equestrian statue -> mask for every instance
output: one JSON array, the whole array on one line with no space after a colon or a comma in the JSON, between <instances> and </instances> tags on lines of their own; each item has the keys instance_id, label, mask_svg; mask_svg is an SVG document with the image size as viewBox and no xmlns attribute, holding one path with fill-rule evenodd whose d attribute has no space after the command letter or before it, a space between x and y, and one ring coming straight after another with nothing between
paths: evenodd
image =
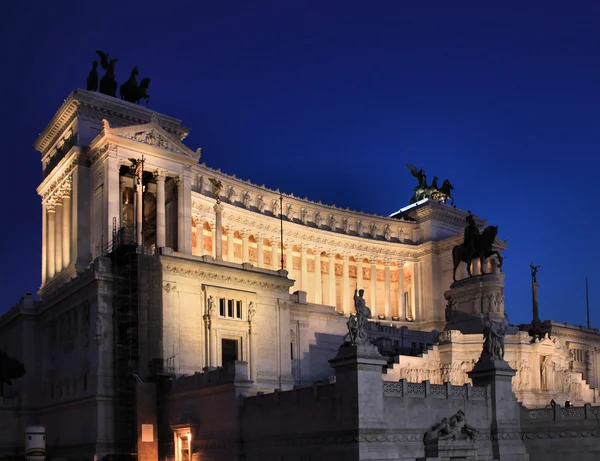
<instances>
[{"instance_id":1,"label":"equestrian statue","mask_svg":"<svg viewBox=\"0 0 600 461\"><path fill-rule=\"evenodd\" d=\"M440 189L437 183L438 177L434 177L431 185L427 185L427 179L425 171L422 169L418 169L414 166L410 164L406 164L410 170L411 174L418 180L418 185L413 188L414 192L413 196L410 200L411 204L415 203L426 198L434 200L441 203L446 203L449 199L454 205L454 200L451 196L452 186L448 179L445 179Z\"/></svg>"},{"instance_id":2,"label":"equestrian statue","mask_svg":"<svg viewBox=\"0 0 600 461\"><path fill-rule=\"evenodd\" d=\"M498 230L498 226L489 226L480 233L473 216L469 210L469 214L466 219L467 223L464 233L464 242L454 247L452 251L453 261L453 279L456 283L456 270L461 262L464 262L467 266L468 277L472 277L470 266L473 260L479 258L481 265L481 273L485 276L484 266L485 260L494 255L498 258L499 266L501 269L503 260L499 252L493 249Z\"/></svg>"}]
</instances>

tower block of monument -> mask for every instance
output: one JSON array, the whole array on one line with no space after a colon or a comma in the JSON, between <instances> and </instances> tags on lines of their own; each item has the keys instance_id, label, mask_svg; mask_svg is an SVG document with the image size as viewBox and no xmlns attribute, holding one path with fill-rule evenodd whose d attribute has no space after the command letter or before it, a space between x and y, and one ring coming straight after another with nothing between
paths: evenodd
<instances>
[{"instance_id":1,"label":"tower block of monument","mask_svg":"<svg viewBox=\"0 0 600 461\"><path fill-rule=\"evenodd\" d=\"M483 332L483 318L489 313L494 321L500 321L505 317L504 294L504 274L498 273L489 274L471 277L453 283L448 291L443 294L447 301L446 314L447 325L444 330L458 330L465 334L475 334Z\"/></svg>"}]
</instances>

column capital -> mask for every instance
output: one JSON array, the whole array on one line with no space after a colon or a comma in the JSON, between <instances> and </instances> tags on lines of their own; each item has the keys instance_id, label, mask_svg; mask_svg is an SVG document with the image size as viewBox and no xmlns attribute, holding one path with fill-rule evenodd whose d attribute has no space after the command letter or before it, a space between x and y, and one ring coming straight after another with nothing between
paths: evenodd
<instances>
[{"instance_id":1,"label":"column capital","mask_svg":"<svg viewBox=\"0 0 600 461\"><path fill-rule=\"evenodd\" d=\"M263 232L258 232L254 234L255 238L257 242L261 241L261 243L264 239L266 234Z\"/></svg>"},{"instance_id":2,"label":"column capital","mask_svg":"<svg viewBox=\"0 0 600 461\"><path fill-rule=\"evenodd\" d=\"M205 220L205 216L203 215L194 215L193 218L195 225L195 226L202 225L204 225L203 224Z\"/></svg>"},{"instance_id":3,"label":"column capital","mask_svg":"<svg viewBox=\"0 0 600 461\"><path fill-rule=\"evenodd\" d=\"M241 229L243 230L239 230L240 237L244 240L248 240L251 234L251 233L249 229Z\"/></svg>"},{"instance_id":4,"label":"column capital","mask_svg":"<svg viewBox=\"0 0 600 461\"><path fill-rule=\"evenodd\" d=\"M391 266L391 262L392 262L391 258L387 257L385 257L384 260L384 265L387 269L388 268Z\"/></svg>"},{"instance_id":5,"label":"column capital","mask_svg":"<svg viewBox=\"0 0 600 461\"><path fill-rule=\"evenodd\" d=\"M164 182L166 179L166 171L161 169L157 169L153 174L155 180Z\"/></svg>"},{"instance_id":6,"label":"column capital","mask_svg":"<svg viewBox=\"0 0 600 461\"><path fill-rule=\"evenodd\" d=\"M230 225L226 226L223 226L223 230L227 236L231 235L235 232L236 228L234 226Z\"/></svg>"},{"instance_id":7,"label":"column capital","mask_svg":"<svg viewBox=\"0 0 600 461\"><path fill-rule=\"evenodd\" d=\"M46 203L46 210L49 212L54 213L56 208L56 202L53 200L48 200Z\"/></svg>"},{"instance_id":8,"label":"column capital","mask_svg":"<svg viewBox=\"0 0 600 461\"><path fill-rule=\"evenodd\" d=\"M378 258L373 256L369 256L368 259L370 264L375 265L377 264Z\"/></svg>"}]
</instances>

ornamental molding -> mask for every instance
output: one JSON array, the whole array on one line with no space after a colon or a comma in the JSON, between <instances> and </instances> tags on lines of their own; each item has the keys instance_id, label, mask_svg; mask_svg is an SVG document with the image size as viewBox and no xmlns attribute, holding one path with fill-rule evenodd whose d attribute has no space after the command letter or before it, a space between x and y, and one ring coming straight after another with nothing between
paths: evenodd
<instances>
[{"instance_id":1,"label":"ornamental molding","mask_svg":"<svg viewBox=\"0 0 600 461\"><path fill-rule=\"evenodd\" d=\"M284 226L284 233L286 246L290 244L307 243L312 247L333 247L337 253L359 253L367 255L377 255L378 259L412 260L420 255L430 254L432 250L424 250L416 253L414 249L401 249L397 247L406 245L399 243L383 241L371 241L357 236L335 234L319 229L306 228L300 224L287 222ZM254 212L233 207L229 204L222 204L226 207L223 213L223 227L232 226L252 229L253 235L259 232L267 234L266 238L279 241L280 231L280 224L278 218L272 218L268 216L243 216ZM211 206L196 198L192 202L193 214L201 214L214 215L214 211ZM272 224L264 221L273 220Z\"/></svg>"},{"instance_id":2,"label":"ornamental molding","mask_svg":"<svg viewBox=\"0 0 600 461\"><path fill-rule=\"evenodd\" d=\"M108 119L113 126L137 125L147 123L154 117L161 127L178 139L183 140L189 132L189 128L182 125L180 120L152 111L144 107L135 105L95 92L78 89L70 94L35 142L35 149L45 155L75 118L92 122L99 122L103 119Z\"/></svg>"},{"instance_id":3,"label":"ornamental molding","mask_svg":"<svg viewBox=\"0 0 600 461\"><path fill-rule=\"evenodd\" d=\"M49 183L44 186L44 192L41 194L42 198L42 202L47 204L53 200L55 201L62 197L63 193L70 193L72 189L72 174L78 164L78 157L70 160L57 177L52 179ZM38 193L41 192L39 188Z\"/></svg>"},{"instance_id":4,"label":"ornamental molding","mask_svg":"<svg viewBox=\"0 0 600 461\"><path fill-rule=\"evenodd\" d=\"M192 277L212 282L234 284L252 288L288 293L290 285L259 280L231 275L196 269L171 264L163 265L163 272L176 275L188 277Z\"/></svg>"}]
</instances>

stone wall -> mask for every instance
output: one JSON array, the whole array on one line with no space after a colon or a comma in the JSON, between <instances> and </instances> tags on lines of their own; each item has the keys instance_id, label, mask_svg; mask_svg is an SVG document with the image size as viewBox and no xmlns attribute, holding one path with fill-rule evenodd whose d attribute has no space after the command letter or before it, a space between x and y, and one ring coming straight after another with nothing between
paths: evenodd
<instances>
[{"instance_id":1,"label":"stone wall","mask_svg":"<svg viewBox=\"0 0 600 461\"><path fill-rule=\"evenodd\" d=\"M523 435L523 440L529 453L531 461L562 461L566 460L593 461L600 459L600 407L588 405L577 407L565 408L558 405L553 408L531 409L521 408L521 427Z\"/></svg>"}]
</instances>

